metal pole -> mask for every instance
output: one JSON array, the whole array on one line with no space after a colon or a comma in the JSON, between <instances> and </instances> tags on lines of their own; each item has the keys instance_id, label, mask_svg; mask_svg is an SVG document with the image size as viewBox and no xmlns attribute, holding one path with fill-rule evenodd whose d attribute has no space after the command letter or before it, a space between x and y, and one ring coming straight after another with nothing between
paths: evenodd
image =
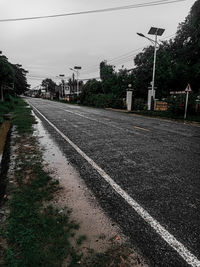
<instances>
[{"instance_id":1,"label":"metal pole","mask_svg":"<svg viewBox=\"0 0 200 267\"><path fill-rule=\"evenodd\" d=\"M154 89L155 81L155 77L156 63L156 59L157 45L157 31L155 37L154 53L154 57L153 70L152 85L152 95L153 97ZM153 98L154 100L154 97Z\"/></svg>"},{"instance_id":2,"label":"metal pole","mask_svg":"<svg viewBox=\"0 0 200 267\"><path fill-rule=\"evenodd\" d=\"M65 98L65 82L63 78L62 82L63 92L63 98Z\"/></svg>"},{"instance_id":3,"label":"metal pole","mask_svg":"<svg viewBox=\"0 0 200 267\"><path fill-rule=\"evenodd\" d=\"M186 97L185 110L184 119L185 121L187 114L187 110L188 102L188 98L189 92L187 90Z\"/></svg>"},{"instance_id":4,"label":"metal pole","mask_svg":"<svg viewBox=\"0 0 200 267\"><path fill-rule=\"evenodd\" d=\"M74 72L72 75L73 89L73 96L75 93L75 85L74 76Z\"/></svg>"},{"instance_id":5,"label":"metal pole","mask_svg":"<svg viewBox=\"0 0 200 267\"><path fill-rule=\"evenodd\" d=\"M77 97L79 93L79 87L78 78L78 74L79 74L77 69Z\"/></svg>"}]
</instances>

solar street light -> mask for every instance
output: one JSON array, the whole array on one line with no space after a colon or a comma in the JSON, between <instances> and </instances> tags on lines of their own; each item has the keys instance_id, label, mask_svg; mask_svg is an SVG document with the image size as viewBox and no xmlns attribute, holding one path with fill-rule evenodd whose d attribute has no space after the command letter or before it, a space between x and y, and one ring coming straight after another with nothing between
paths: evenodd
<instances>
[{"instance_id":1,"label":"solar street light","mask_svg":"<svg viewBox=\"0 0 200 267\"><path fill-rule=\"evenodd\" d=\"M150 35L155 35L155 40L152 39L147 37L143 34L141 33L137 33L138 35L147 39L154 43L154 55L153 70L151 86L151 94L149 96L151 99L151 101L148 101L148 110L150 110L152 106L152 99L154 102L155 96L154 90L155 88L155 78L156 62L157 45L157 37L162 35L164 33L165 29L155 27L151 27L148 33Z\"/></svg>"},{"instance_id":2,"label":"solar street light","mask_svg":"<svg viewBox=\"0 0 200 267\"><path fill-rule=\"evenodd\" d=\"M71 70L76 72L77 78L77 97L79 93L79 80L78 82L79 74L79 70L83 67L79 66L74 66L74 68L68 68Z\"/></svg>"}]
</instances>

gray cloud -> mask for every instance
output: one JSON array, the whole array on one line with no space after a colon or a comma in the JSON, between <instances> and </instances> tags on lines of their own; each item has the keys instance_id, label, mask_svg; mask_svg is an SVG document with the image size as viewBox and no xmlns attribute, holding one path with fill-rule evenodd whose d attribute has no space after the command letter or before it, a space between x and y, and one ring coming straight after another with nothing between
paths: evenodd
<instances>
[{"instance_id":1,"label":"gray cloud","mask_svg":"<svg viewBox=\"0 0 200 267\"><path fill-rule=\"evenodd\" d=\"M141 32L146 34L151 26L164 27L166 31L163 38L176 32L178 24L184 20L195 0L159 6L158 6L104 13L38 20L36 21L30 21L8 22L0 24L1 36L1 49L12 63L20 63L29 71L29 75L40 77L53 77L61 73L71 75L69 68L77 64L83 67L81 78L89 77L99 75L94 72L101 60L114 58L139 47L144 47L148 45L148 41L137 36L135 32ZM99 1L95 0L60 0L56 1L52 0L17 0L0 0L1 7L0 12L0 18L11 18L35 16L46 15L95 9L146 2L150 2L153 0L129 0L125 1L119 0L103 0ZM28 81L33 86L38 85L42 80L38 78L29 78ZM133 58L127 58L127 62L119 62L128 67L133 67Z\"/></svg>"}]
</instances>

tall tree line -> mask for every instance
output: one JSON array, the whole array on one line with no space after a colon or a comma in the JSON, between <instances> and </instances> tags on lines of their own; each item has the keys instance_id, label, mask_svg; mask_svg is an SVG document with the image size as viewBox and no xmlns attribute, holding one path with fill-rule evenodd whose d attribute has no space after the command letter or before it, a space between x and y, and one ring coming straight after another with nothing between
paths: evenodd
<instances>
[{"instance_id":1,"label":"tall tree line","mask_svg":"<svg viewBox=\"0 0 200 267\"><path fill-rule=\"evenodd\" d=\"M23 68L22 65L18 64L13 64L9 62L7 57L4 55L0 54L0 87L9 88L9 87L13 88L15 93L17 94L21 94L28 90L30 86L28 85L26 75L29 72Z\"/></svg>"},{"instance_id":2,"label":"tall tree line","mask_svg":"<svg viewBox=\"0 0 200 267\"><path fill-rule=\"evenodd\" d=\"M185 21L179 24L175 38L168 41L164 41L159 44L157 54L156 73L155 86L157 87L156 98L164 98L168 96L170 91L183 91L189 82L194 93L200 93L200 0L197 0L192 7ZM134 59L134 68L130 71L123 68L115 72L115 67L104 61L100 63L100 74L101 82L88 81L85 86L85 90L90 93L95 92L99 94L109 94L111 93L118 97L124 97L125 95L128 84L131 83L134 89L134 97L146 99L147 98L148 88L152 79L153 58L154 54L154 47L151 45L145 48ZM86 92L84 92L85 96L86 98Z\"/></svg>"},{"instance_id":3,"label":"tall tree line","mask_svg":"<svg viewBox=\"0 0 200 267\"><path fill-rule=\"evenodd\" d=\"M187 84L190 83L194 93L198 93L200 89L200 0L197 0L192 7L190 12L183 23L179 24L175 38L161 43L158 50L157 54L156 75L157 97L166 97L171 90L184 90ZM146 90L151 80L153 59L153 47L149 46L143 50L143 52L138 54L134 60L136 67L133 71L135 78L135 88L138 95L142 95L147 93Z\"/></svg>"}]
</instances>

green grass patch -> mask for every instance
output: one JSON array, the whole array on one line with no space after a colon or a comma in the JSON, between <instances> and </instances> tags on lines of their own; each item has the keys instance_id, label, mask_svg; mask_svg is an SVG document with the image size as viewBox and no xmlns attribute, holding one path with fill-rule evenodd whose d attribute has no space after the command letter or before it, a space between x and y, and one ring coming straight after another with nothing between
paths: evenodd
<instances>
[{"instance_id":1,"label":"green grass patch","mask_svg":"<svg viewBox=\"0 0 200 267\"><path fill-rule=\"evenodd\" d=\"M122 245L118 245L112 246L103 253L94 253L92 250L89 256L84 258L82 261L82 266L93 267L111 267L111 266L115 267L119 267L124 266L124 267L141 266L141 258L136 252L135 254L133 250L129 245L126 244Z\"/></svg>"},{"instance_id":2,"label":"green grass patch","mask_svg":"<svg viewBox=\"0 0 200 267\"><path fill-rule=\"evenodd\" d=\"M31 267L40 266L53 267L61 266L64 259L67 259L68 266L77 266L77 262L80 261L81 257L72 246L70 242L70 238L75 235L75 232L80 226L70 219L70 212L67 208L60 210L52 206L49 202L59 190L59 182L51 177L48 173L43 170L42 159L42 154L39 148L36 137L32 136L33 128L33 124L35 120L31 113L31 110L23 100L19 99L15 105L13 123L16 125L19 136L15 140L18 147L16 151L17 156L15 162L14 184L12 186L10 194L10 212L5 226L0 228L0 238L6 239L7 245L4 251L4 258L5 266L14 267ZM80 237L79 243L84 239Z\"/></svg>"},{"instance_id":3,"label":"green grass patch","mask_svg":"<svg viewBox=\"0 0 200 267\"><path fill-rule=\"evenodd\" d=\"M12 97L13 96L9 96L4 100L6 101L0 101L0 125L3 121L4 119L3 117L5 116L3 115L13 111L16 104L16 100L17 102L16 98Z\"/></svg>"},{"instance_id":4,"label":"green grass patch","mask_svg":"<svg viewBox=\"0 0 200 267\"><path fill-rule=\"evenodd\" d=\"M82 236L79 236L76 242L77 242L77 246L78 244L79 246L83 244L82 243L88 238L84 235L80 235Z\"/></svg>"},{"instance_id":5,"label":"green grass patch","mask_svg":"<svg viewBox=\"0 0 200 267\"><path fill-rule=\"evenodd\" d=\"M182 116L178 115L174 115L167 111L154 111L143 110L139 111L131 111L131 113L142 115L153 117L157 117L161 118L172 119L183 121L184 121L183 114ZM198 115L188 115L186 119L188 121L200 122L200 116Z\"/></svg>"},{"instance_id":6,"label":"green grass patch","mask_svg":"<svg viewBox=\"0 0 200 267\"><path fill-rule=\"evenodd\" d=\"M31 112L32 112L30 107L29 107L27 103L26 103L20 98L18 98L18 100L15 106L14 110L14 114L13 119L12 121L14 125L16 125L18 133L20 134L31 133L33 132L33 124L37 123L36 122L34 116L32 116Z\"/></svg>"}]
</instances>

